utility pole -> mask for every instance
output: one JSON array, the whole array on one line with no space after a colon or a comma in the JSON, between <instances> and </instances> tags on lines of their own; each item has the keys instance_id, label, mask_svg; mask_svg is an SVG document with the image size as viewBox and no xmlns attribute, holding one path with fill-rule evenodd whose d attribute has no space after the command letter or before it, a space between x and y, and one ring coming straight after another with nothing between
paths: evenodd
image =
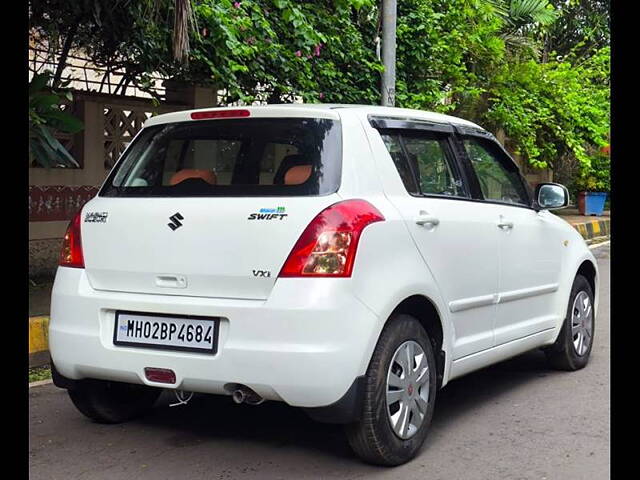
<instances>
[{"instance_id":1,"label":"utility pole","mask_svg":"<svg viewBox=\"0 0 640 480\"><path fill-rule=\"evenodd\" d=\"M395 72L396 62L396 34L397 4L397 0L382 0L382 59L384 67L384 71L382 75L381 90L381 106L395 106L395 90L396 76Z\"/></svg>"}]
</instances>

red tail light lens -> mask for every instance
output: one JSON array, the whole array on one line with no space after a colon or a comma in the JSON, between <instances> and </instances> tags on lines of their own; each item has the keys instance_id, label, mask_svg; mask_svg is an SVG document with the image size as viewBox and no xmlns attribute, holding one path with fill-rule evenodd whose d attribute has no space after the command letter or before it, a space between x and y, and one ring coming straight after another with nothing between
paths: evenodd
<instances>
[{"instance_id":1,"label":"red tail light lens","mask_svg":"<svg viewBox=\"0 0 640 480\"><path fill-rule=\"evenodd\" d=\"M347 200L330 206L318 214L311 222L303 232L288 257L279 275L281 277L347 277L351 276L359 239L362 231L369 224L380 221L385 221L383 215L372 205L364 200Z\"/></svg>"},{"instance_id":2,"label":"red tail light lens","mask_svg":"<svg viewBox=\"0 0 640 480\"><path fill-rule=\"evenodd\" d=\"M219 118L231 118L246 117L250 116L250 112L247 110L215 110L213 111L207 111L195 112L191 113L191 118L194 120L210 119Z\"/></svg>"},{"instance_id":3,"label":"red tail light lens","mask_svg":"<svg viewBox=\"0 0 640 480\"><path fill-rule=\"evenodd\" d=\"M77 268L84 268L84 262L81 241L80 224L81 226L81 214L79 211L74 217L70 223L65 234L61 251L59 265L61 266Z\"/></svg>"}]
</instances>

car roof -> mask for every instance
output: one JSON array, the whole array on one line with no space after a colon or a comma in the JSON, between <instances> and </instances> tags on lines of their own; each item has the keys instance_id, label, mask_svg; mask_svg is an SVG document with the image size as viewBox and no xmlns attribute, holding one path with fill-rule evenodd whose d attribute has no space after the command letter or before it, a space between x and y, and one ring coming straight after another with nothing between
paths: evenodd
<instances>
[{"instance_id":1,"label":"car roof","mask_svg":"<svg viewBox=\"0 0 640 480\"><path fill-rule=\"evenodd\" d=\"M384 117L407 119L413 119L471 127L484 130L476 124L461 118L434 112L420 110L395 107L349 104L320 104L292 103L290 104L278 104L205 108L173 112L155 116L145 122L145 127L158 124L188 121L192 120L191 114L195 112L221 111L228 110L249 110L251 117L286 117L292 115L298 117L318 117L339 120L340 116L338 112L342 109L363 114Z\"/></svg>"}]
</instances>

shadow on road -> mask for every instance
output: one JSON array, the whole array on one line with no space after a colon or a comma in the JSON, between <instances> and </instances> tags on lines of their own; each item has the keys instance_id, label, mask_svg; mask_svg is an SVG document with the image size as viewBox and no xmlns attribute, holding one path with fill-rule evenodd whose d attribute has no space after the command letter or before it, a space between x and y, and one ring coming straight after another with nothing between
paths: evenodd
<instances>
[{"instance_id":1,"label":"shadow on road","mask_svg":"<svg viewBox=\"0 0 640 480\"><path fill-rule=\"evenodd\" d=\"M172 407L167 406L174 400L173 394L165 393L151 414L138 422L151 427L167 436L167 445L175 447L186 447L213 441L260 443L277 447L294 447L344 459L355 458L348 445L340 426L314 422L300 409L290 407L278 402L266 402L259 406L235 405L229 397L206 395L195 396L188 406ZM463 421L465 416L472 416L488 402L496 402L508 392L547 376L564 374L548 370L544 355L541 351L533 351L450 382L439 394L431 432L445 431L456 422ZM427 447L434 435L430 435L425 445Z\"/></svg>"}]
</instances>

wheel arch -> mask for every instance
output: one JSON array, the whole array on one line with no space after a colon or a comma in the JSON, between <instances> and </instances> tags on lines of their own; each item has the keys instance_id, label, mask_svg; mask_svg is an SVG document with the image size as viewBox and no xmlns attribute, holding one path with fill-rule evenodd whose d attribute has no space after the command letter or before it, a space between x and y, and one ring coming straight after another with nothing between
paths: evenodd
<instances>
[{"instance_id":1,"label":"wheel arch","mask_svg":"<svg viewBox=\"0 0 640 480\"><path fill-rule=\"evenodd\" d=\"M419 294L414 294L403 299L393 310L385 322L385 326L396 314L405 314L410 315L417 319L426 331L433 343L436 360L437 370L437 386L439 389L442 385L445 372L446 360L445 332L443 326L442 317L435 303L425 295Z\"/></svg>"},{"instance_id":2,"label":"wheel arch","mask_svg":"<svg viewBox=\"0 0 640 480\"><path fill-rule=\"evenodd\" d=\"M580 275L585 277L589 283L594 294L596 296L597 274L597 268L591 260L587 259L580 264L577 271L575 276Z\"/></svg>"},{"instance_id":3,"label":"wheel arch","mask_svg":"<svg viewBox=\"0 0 640 480\"><path fill-rule=\"evenodd\" d=\"M558 318L558 324L556 327L555 335L553 335L553 342L557 339L565 320L572 287L577 275L583 275L589 283L592 289L594 296L594 314L597 315L598 309L598 282L599 276L597 263L589 250L585 248L585 252L578 257L574 263L570 264L560 283L562 287L560 294L557 298Z\"/></svg>"}]
</instances>

